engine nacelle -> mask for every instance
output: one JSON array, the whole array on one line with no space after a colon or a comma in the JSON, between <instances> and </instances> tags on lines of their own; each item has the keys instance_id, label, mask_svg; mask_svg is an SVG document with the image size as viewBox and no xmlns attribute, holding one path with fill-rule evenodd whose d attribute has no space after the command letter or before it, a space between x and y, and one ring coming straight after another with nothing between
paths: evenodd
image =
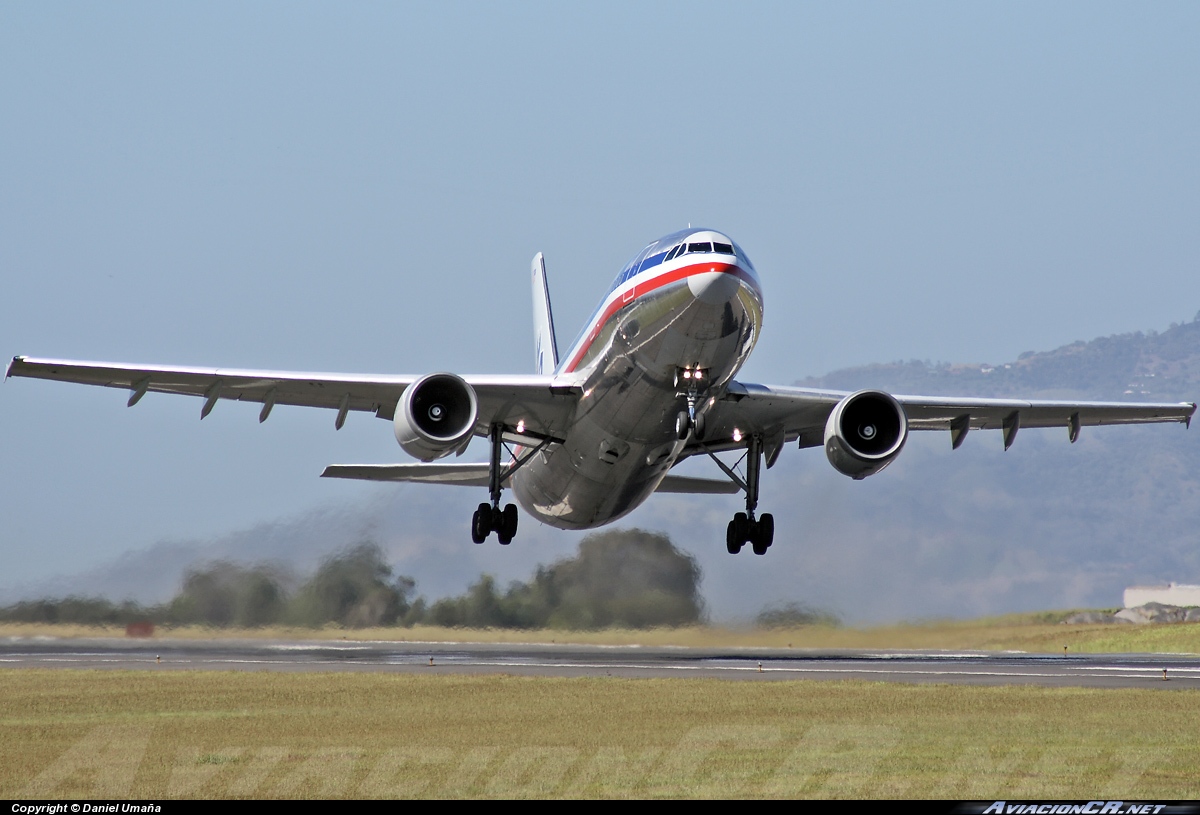
<instances>
[{"instance_id":1,"label":"engine nacelle","mask_svg":"<svg viewBox=\"0 0 1200 815\"><path fill-rule=\"evenodd\" d=\"M897 400L885 392L865 390L850 395L837 404L828 419L824 436L824 444L827 456L833 467L843 474L859 480L879 472L893 460L905 444L908 431L906 414Z\"/></svg>"},{"instance_id":2,"label":"engine nacelle","mask_svg":"<svg viewBox=\"0 0 1200 815\"><path fill-rule=\"evenodd\" d=\"M394 416L394 430L397 441L407 454L426 462L443 457L465 446L473 433L478 411L476 394L469 384L460 377L447 373L435 373L423 377L406 388L396 408Z\"/></svg>"}]
</instances>

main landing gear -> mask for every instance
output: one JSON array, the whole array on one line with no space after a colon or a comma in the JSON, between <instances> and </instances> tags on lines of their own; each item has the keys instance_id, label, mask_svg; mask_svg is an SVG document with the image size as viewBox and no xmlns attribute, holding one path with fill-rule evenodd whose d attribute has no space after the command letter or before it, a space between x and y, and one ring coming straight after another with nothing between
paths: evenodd
<instances>
[{"instance_id":1,"label":"main landing gear","mask_svg":"<svg viewBox=\"0 0 1200 815\"><path fill-rule=\"evenodd\" d=\"M517 470L548 445L550 440L544 441L519 459L514 456L514 460L506 467L501 467L501 457L505 444L503 440L503 424L492 424L488 437L491 449L489 472L489 491L491 502L480 503L473 515L471 525L471 536L474 544L482 544L494 530L497 534L498 543L508 545L514 539L518 526L518 513L516 505L511 503L501 509L500 505L502 485Z\"/></svg>"},{"instance_id":2,"label":"main landing gear","mask_svg":"<svg viewBox=\"0 0 1200 815\"><path fill-rule=\"evenodd\" d=\"M508 472L502 472L500 462L503 445L502 432L504 427L494 423L490 428L489 439L491 450L489 472L489 492L492 503L481 503L473 515L471 526L471 534L474 544L482 544L493 530L497 533L498 542L502 545L509 545L517 532L518 520L517 507L513 504L508 504L502 511L500 505L502 480L509 475L514 468L510 468Z\"/></svg>"},{"instance_id":3,"label":"main landing gear","mask_svg":"<svg viewBox=\"0 0 1200 815\"><path fill-rule=\"evenodd\" d=\"M496 531L498 540L501 545L508 545L515 535L518 523L517 507L513 504L509 504L502 510L498 507L498 499L495 506L486 502L481 503L473 515L471 527L471 535L474 543L481 544L485 541L492 531Z\"/></svg>"},{"instance_id":4,"label":"main landing gear","mask_svg":"<svg viewBox=\"0 0 1200 815\"><path fill-rule=\"evenodd\" d=\"M737 512L727 526L727 549L730 554L738 554L746 543L750 543L755 555L765 555L773 541L774 527L773 514L765 513L756 520L752 514Z\"/></svg>"},{"instance_id":5,"label":"main landing gear","mask_svg":"<svg viewBox=\"0 0 1200 815\"><path fill-rule=\"evenodd\" d=\"M753 434L748 440L746 457L746 476L744 480L735 472L709 452L710 456L727 475L744 490L746 497L746 512L737 512L727 526L727 552L737 555L748 542L756 555L764 555L773 543L774 529L774 516L766 512L756 519L755 512L757 507L762 456L762 436Z\"/></svg>"}]
</instances>

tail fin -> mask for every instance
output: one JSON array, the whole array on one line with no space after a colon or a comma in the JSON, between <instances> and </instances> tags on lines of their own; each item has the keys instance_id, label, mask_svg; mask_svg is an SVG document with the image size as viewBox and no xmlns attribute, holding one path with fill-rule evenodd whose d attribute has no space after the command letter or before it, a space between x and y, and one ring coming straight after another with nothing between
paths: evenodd
<instances>
[{"instance_id":1,"label":"tail fin","mask_svg":"<svg viewBox=\"0 0 1200 815\"><path fill-rule=\"evenodd\" d=\"M533 301L533 312L535 339L535 372L539 374L553 373L558 367L558 354L543 254L539 252L532 261Z\"/></svg>"}]
</instances>

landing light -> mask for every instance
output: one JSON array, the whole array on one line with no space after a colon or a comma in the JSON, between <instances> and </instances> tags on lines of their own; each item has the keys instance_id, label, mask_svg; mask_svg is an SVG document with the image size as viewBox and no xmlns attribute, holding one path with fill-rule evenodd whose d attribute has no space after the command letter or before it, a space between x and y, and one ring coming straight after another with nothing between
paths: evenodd
<instances>
[{"instance_id":1,"label":"landing light","mask_svg":"<svg viewBox=\"0 0 1200 815\"><path fill-rule=\"evenodd\" d=\"M741 432L739 429L735 428L733 432L733 440L736 442L740 442L743 437Z\"/></svg>"},{"instance_id":2,"label":"landing light","mask_svg":"<svg viewBox=\"0 0 1200 815\"><path fill-rule=\"evenodd\" d=\"M707 380L707 369L699 368L682 367L676 369L675 376L675 383L677 387L686 382L690 384Z\"/></svg>"},{"instance_id":3,"label":"landing light","mask_svg":"<svg viewBox=\"0 0 1200 815\"><path fill-rule=\"evenodd\" d=\"M517 422L516 430L518 434L523 434L525 430L525 423L523 419L522 419Z\"/></svg>"}]
</instances>

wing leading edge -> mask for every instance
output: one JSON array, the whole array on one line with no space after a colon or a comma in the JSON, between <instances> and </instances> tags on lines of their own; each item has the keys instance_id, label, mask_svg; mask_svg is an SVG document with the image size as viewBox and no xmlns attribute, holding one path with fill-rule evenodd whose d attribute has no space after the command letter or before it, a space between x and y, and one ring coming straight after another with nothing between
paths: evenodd
<instances>
[{"instance_id":1,"label":"wing leading edge","mask_svg":"<svg viewBox=\"0 0 1200 815\"><path fill-rule=\"evenodd\" d=\"M1188 425L1196 409L1196 403L1144 403L1051 401L899 395L894 397L903 407L911 430L950 430L955 448L960 444L967 429L1004 429L1007 447L1017 427L1066 427L1073 442L1083 426L1177 422ZM801 447L821 446L828 414L851 392L767 386L734 382L707 413L706 448L715 449L745 446L737 443L721 444L713 440L741 438L753 433L779 444L799 440Z\"/></svg>"},{"instance_id":2,"label":"wing leading edge","mask_svg":"<svg viewBox=\"0 0 1200 815\"><path fill-rule=\"evenodd\" d=\"M134 406L148 391L202 397L201 419L208 415L220 399L262 403L258 421L265 421L276 404L324 408L338 411L334 427L341 428L349 411L371 412L380 418L392 420L398 400L418 376L297 372L153 365L31 358L17 355L9 365L6 376L35 378L129 390L128 406ZM492 422L515 427L520 421L528 435L555 439L564 434L575 405L576 387L559 384L549 375L507 376L482 375L463 377L475 391L480 406L475 433L485 436Z\"/></svg>"}]
</instances>

